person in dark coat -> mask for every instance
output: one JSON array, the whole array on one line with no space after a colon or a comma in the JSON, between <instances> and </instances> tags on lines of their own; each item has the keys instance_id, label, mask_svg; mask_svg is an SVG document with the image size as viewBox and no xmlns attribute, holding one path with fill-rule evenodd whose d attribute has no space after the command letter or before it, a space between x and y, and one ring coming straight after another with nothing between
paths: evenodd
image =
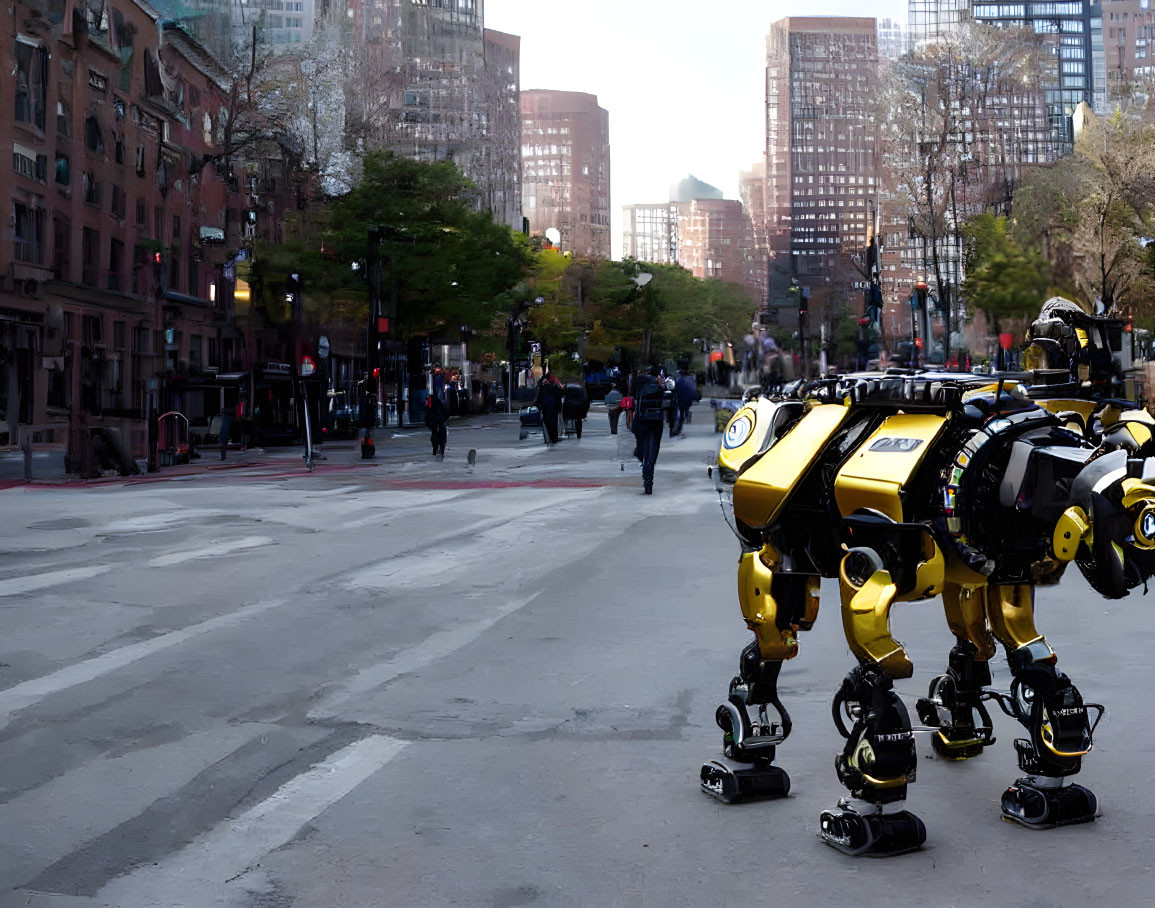
<instances>
[{"instance_id":1,"label":"person in dark coat","mask_svg":"<svg viewBox=\"0 0 1155 908\"><path fill-rule=\"evenodd\" d=\"M682 371L675 383L675 394L677 406L677 417L673 434L681 434L685 423L689 421L690 415L690 409L698 396L697 385L693 376L686 371Z\"/></svg>"},{"instance_id":2,"label":"person in dark coat","mask_svg":"<svg viewBox=\"0 0 1155 908\"><path fill-rule=\"evenodd\" d=\"M547 443L555 445L558 441L559 416L561 412L564 390L559 380L550 372L546 372L539 382L534 402L541 412Z\"/></svg>"},{"instance_id":3,"label":"person in dark coat","mask_svg":"<svg viewBox=\"0 0 1155 908\"><path fill-rule=\"evenodd\" d=\"M443 459L447 442L447 425L449 418L449 410L442 396L435 394L430 394L426 401L425 418L425 423L431 432L431 442L434 456Z\"/></svg>"},{"instance_id":4,"label":"person in dark coat","mask_svg":"<svg viewBox=\"0 0 1155 908\"><path fill-rule=\"evenodd\" d=\"M582 422L588 415L590 405L588 394L584 384L570 383L565 386L562 408L563 418L567 420L573 420L576 437L580 440L582 433Z\"/></svg>"},{"instance_id":5,"label":"person in dark coat","mask_svg":"<svg viewBox=\"0 0 1155 908\"><path fill-rule=\"evenodd\" d=\"M664 428L672 402L672 395L668 393L663 383L658 381L658 366L651 366L647 374L640 375L635 385L634 402L635 409L632 429L637 440L634 455L643 463L644 494L652 494L655 467Z\"/></svg>"}]
</instances>

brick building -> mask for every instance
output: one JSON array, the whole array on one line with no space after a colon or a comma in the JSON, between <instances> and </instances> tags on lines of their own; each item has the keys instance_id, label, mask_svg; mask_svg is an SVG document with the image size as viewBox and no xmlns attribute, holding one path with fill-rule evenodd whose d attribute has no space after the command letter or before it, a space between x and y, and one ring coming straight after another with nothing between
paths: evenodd
<instances>
[{"instance_id":1,"label":"brick building","mask_svg":"<svg viewBox=\"0 0 1155 908\"><path fill-rule=\"evenodd\" d=\"M226 278L227 250L238 248L244 199L242 180L227 172L219 153L224 120L225 75L204 48L143 3L124 0L114 5L50 3L37 9L20 2L0 19L0 41L6 70L16 74L0 94L0 147L13 167L0 170L0 198L8 209L8 227L0 244L0 443L16 443L18 425L35 426L35 440L67 445L75 460L85 453L92 428L118 429L136 457L146 453L145 412L166 407L165 391L174 377L242 366L241 338L227 325L233 289Z\"/></svg>"},{"instance_id":2,"label":"brick building","mask_svg":"<svg viewBox=\"0 0 1155 908\"><path fill-rule=\"evenodd\" d=\"M562 250L581 257L610 258L610 152L608 111L598 106L596 96L584 93L543 90L521 91L522 149L522 203L531 233L543 233L552 227L560 231Z\"/></svg>"},{"instance_id":3,"label":"brick building","mask_svg":"<svg viewBox=\"0 0 1155 908\"><path fill-rule=\"evenodd\" d=\"M1126 96L1136 89L1147 95L1155 70L1155 14L1149 0L1103 0L1101 7L1106 80L1110 97Z\"/></svg>"},{"instance_id":4,"label":"brick building","mask_svg":"<svg viewBox=\"0 0 1155 908\"><path fill-rule=\"evenodd\" d=\"M712 278L749 287L751 275L751 259L754 253L752 239L741 201L714 199L698 199L678 204L678 262L698 278ZM750 287L752 297L757 294L757 287Z\"/></svg>"}]
</instances>

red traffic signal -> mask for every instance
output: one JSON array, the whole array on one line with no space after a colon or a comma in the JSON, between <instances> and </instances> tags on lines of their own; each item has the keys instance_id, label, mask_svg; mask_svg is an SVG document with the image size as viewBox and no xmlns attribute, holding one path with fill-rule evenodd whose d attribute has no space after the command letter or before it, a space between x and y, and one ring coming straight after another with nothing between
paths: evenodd
<instances>
[{"instance_id":1,"label":"red traffic signal","mask_svg":"<svg viewBox=\"0 0 1155 908\"><path fill-rule=\"evenodd\" d=\"M316 371L316 364L310 355L303 355L301 361L300 373L302 377L312 376Z\"/></svg>"},{"instance_id":2,"label":"red traffic signal","mask_svg":"<svg viewBox=\"0 0 1155 908\"><path fill-rule=\"evenodd\" d=\"M152 255L152 260L154 264L161 264L162 260L162 253L156 250Z\"/></svg>"}]
</instances>

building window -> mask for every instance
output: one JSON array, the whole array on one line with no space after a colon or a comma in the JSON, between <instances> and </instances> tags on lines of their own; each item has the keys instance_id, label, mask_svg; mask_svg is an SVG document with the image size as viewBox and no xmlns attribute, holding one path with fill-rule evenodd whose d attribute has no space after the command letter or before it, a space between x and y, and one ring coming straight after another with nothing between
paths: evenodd
<instances>
[{"instance_id":1,"label":"building window","mask_svg":"<svg viewBox=\"0 0 1155 908\"><path fill-rule=\"evenodd\" d=\"M19 35L16 40L15 53L15 96L14 117L17 122L27 123L41 130L45 128L46 95L48 54L47 49Z\"/></svg>"},{"instance_id":2,"label":"building window","mask_svg":"<svg viewBox=\"0 0 1155 908\"><path fill-rule=\"evenodd\" d=\"M94 116L88 116L85 121L85 144L87 149L95 153L99 153L103 152L103 144L101 131L98 122Z\"/></svg>"},{"instance_id":3,"label":"building window","mask_svg":"<svg viewBox=\"0 0 1155 908\"><path fill-rule=\"evenodd\" d=\"M125 150L123 140L120 138L115 138L115 146L114 159L116 164L125 164Z\"/></svg>"},{"instance_id":4,"label":"building window","mask_svg":"<svg viewBox=\"0 0 1155 908\"><path fill-rule=\"evenodd\" d=\"M95 231L88 228L83 228L82 235L82 283L89 286L98 286L99 272L99 234Z\"/></svg>"},{"instance_id":5,"label":"building window","mask_svg":"<svg viewBox=\"0 0 1155 908\"><path fill-rule=\"evenodd\" d=\"M70 225L67 219L57 212L53 218L53 242L54 246L53 261L53 269L55 278L59 280L71 280L70 265Z\"/></svg>"},{"instance_id":6,"label":"building window","mask_svg":"<svg viewBox=\"0 0 1155 908\"><path fill-rule=\"evenodd\" d=\"M139 197L136 199L135 212L135 222L138 227L144 228L146 220L146 208L144 199Z\"/></svg>"},{"instance_id":7,"label":"building window","mask_svg":"<svg viewBox=\"0 0 1155 908\"><path fill-rule=\"evenodd\" d=\"M124 243L113 238L110 242L110 247L106 289L118 292L121 288L121 281L124 253Z\"/></svg>"},{"instance_id":8,"label":"building window","mask_svg":"<svg viewBox=\"0 0 1155 908\"><path fill-rule=\"evenodd\" d=\"M136 147L136 171L139 176L145 176L145 149L143 144L138 144Z\"/></svg>"},{"instance_id":9,"label":"building window","mask_svg":"<svg viewBox=\"0 0 1155 908\"><path fill-rule=\"evenodd\" d=\"M42 264L43 257L44 211L38 208L18 202L13 202L13 233L14 249L13 256L15 260L29 263Z\"/></svg>"},{"instance_id":10,"label":"building window","mask_svg":"<svg viewBox=\"0 0 1155 908\"><path fill-rule=\"evenodd\" d=\"M18 144L13 145L13 168L15 172L31 180L42 182L46 180L47 157L36 153L35 151Z\"/></svg>"},{"instance_id":11,"label":"building window","mask_svg":"<svg viewBox=\"0 0 1155 908\"><path fill-rule=\"evenodd\" d=\"M112 189L111 206L110 212L113 217L119 220L123 220L126 215L126 194L123 188L119 185L114 185Z\"/></svg>"},{"instance_id":12,"label":"building window","mask_svg":"<svg viewBox=\"0 0 1155 908\"><path fill-rule=\"evenodd\" d=\"M82 185L84 200L87 204L93 205L99 207L100 203L100 183L88 172L83 172L82 177Z\"/></svg>"},{"instance_id":13,"label":"building window","mask_svg":"<svg viewBox=\"0 0 1155 908\"><path fill-rule=\"evenodd\" d=\"M57 132L59 136L71 137L72 133L71 128L71 114L69 106L64 101L57 101Z\"/></svg>"},{"instance_id":14,"label":"building window","mask_svg":"<svg viewBox=\"0 0 1155 908\"><path fill-rule=\"evenodd\" d=\"M70 186L70 160L66 155L58 154L56 158L55 173L55 181L58 185L65 186Z\"/></svg>"}]
</instances>

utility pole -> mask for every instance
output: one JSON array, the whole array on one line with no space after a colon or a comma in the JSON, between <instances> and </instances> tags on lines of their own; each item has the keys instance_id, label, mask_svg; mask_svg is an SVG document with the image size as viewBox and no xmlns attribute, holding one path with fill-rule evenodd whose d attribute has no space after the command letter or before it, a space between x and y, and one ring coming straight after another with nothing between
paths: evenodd
<instances>
[{"instance_id":1,"label":"utility pole","mask_svg":"<svg viewBox=\"0 0 1155 908\"><path fill-rule=\"evenodd\" d=\"M381 302L381 266L380 253L381 229L371 225L368 229L368 243L367 266L370 289L366 349L366 375L361 403L360 436L361 455L364 460L375 455L373 435L376 419L378 395L378 383L380 378L379 337Z\"/></svg>"},{"instance_id":2,"label":"utility pole","mask_svg":"<svg viewBox=\"0 0 1155 908\"><path fill-rule=\"evenodd\" d=\"M930 340L928 336L929 323L927 310L928 286L924 280L916 281L912 309L912 367L917 368L919 364L919 355L918 340L922 341L924 354L930 354L929 346ZM915 333L916 329L919 335L916 340ZM917 310L917 319L915 314Z\"/></svg>"},{"instance_id":3,"label":"utility pole","mask_svg":"<svg viewBox=\"0 0 1155 908\"><path fill-rule=\"evenodd\" d=\"M799 330L802 347L803 359L803 378L808 380L810 376L810 352L808 331L810 291L810 287L799 287Z\"/></svg>"}]
</instances>

